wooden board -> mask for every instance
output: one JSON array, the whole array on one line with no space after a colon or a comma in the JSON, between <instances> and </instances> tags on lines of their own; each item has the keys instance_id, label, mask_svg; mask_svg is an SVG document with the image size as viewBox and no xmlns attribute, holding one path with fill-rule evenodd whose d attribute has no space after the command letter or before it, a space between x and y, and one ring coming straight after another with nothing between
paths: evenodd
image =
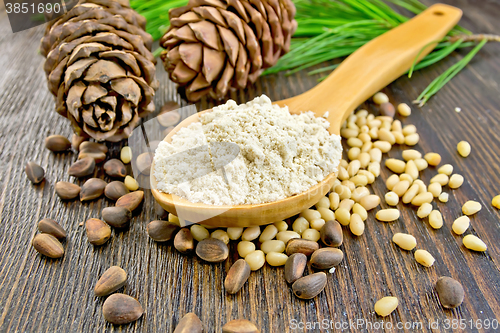
<instances>
[{"instance_id":1,"label":"wooden board","mask_svg":"<svg viewBox=\"0 0 500 333\"><path fill-rule=\"evenodd\" d=\"M100 217L100 210L113 204L105 199L83 204L77 201L64 203L54 194L54 184L60 180L71 180L66 171L76 154L52 154L43 147L44 137L53 134L72 135L69 123L53 111L53 100L46 88L42 57L37 50L43 26L12 35L5 12L0 12L0 238L0 331L5 332L115 332L172 332L182 315L192 311L198 314L209 332L220 332L223 324L234 318L246 318L256 323L263 332L333 332L321 324L345 327L343 332L366 331L396 331L397 323L407 324L400 331L452 331L445 326L464 322L467 332L490 331L485 324L500 320L500 244L499 211L491 206L491 198L500 193L500 94L500 44L488 44L469 65L423 108L413 107L413 114L402 123L416 125L421 137L417 150L437 152L467 180L460 189L451 191L448 204L434 203L444 215L444 227L436 231L430 228L427 221L418 219L413 208L401 205L402 217L395 223L379 223L370 212L364 236L354 238L346 229L344 246L345 259L329 277L325 291L311 301L295 299L284 279L283 269L267 266L251 275L247 283L237 295L227 296L223 288L224 274L238 257L233 245L230 260L218 265L206 264L195 258L179 255L171 245L154 243L146 234L146 223L157 218L151 193L147 191L141 215L135 216L128 231L114 232L112 239L103 247L94 247L88 243L80 223L91 217ZM130 274L124 292L139 299L146 310L145 317L130 325L114 326L105 322L101 315L102 298L93 297L93 287L99 276L111 265L120 265ZM229 98L242 102L265 92L274 100L291 97L314 86L318 77L303 72L287 77L282 74L262 78L245 92L233 92ZM66 254L60 261L41 257L30 245L38 221L44 217L53 218L61 223L70 235L64 244ZM500 3L492 1L455 0L446 2L464 9L463 25L476 32L493 33L500 31ZM384 90L394 103L410 102L439 74L466 53L462 51L441 63L416 73L412 79L401 78ZM470 199L480 201L484 208L472 219L470 233L477 235L490 246L486 253L474 253L461 246L461 238L451 233L451 224L460 214L461 204ZM465 290L465 301L457 310L443 310L432 287L441 275L452 276L461 282ZM417 238L418 246L431 252L437 260L432 268L425 268L416 263L411 253L399 250L390 241L395 232L409 232ZM389 317L382 319L372 311L375 301L386 295L398 296L400 303L398 309ZM160 87L155 98L158 108L168 99L183 102L159 65ZM22 170L31 159L39 163L46 169L46 181L38 186L32 186ZM472 144L472 154L464 160L456 152L456 143L466 139ZM383 195L389 171L383 167L382 175L372 187L376 194ZM213 101L204 100L197 105L201 110L214 106ZM421 177L427 182L436 171L429 168ZM317 326L312 329L294 328L308 322ZM110 145L112 157L119 153L119 145ZM394 149L388 156L401 157L401 149ZM383 320L385 329L378 330ZM101 171L96 176L104 177Z\"/></svg>"}]
</instances>

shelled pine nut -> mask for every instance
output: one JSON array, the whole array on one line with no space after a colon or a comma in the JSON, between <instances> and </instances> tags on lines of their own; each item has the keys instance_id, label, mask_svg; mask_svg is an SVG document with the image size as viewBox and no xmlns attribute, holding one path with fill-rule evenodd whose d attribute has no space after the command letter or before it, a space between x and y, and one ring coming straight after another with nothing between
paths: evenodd
<instances>
[{"instance_id":1,"label":"shelled pine nut","mask_svg":"<svg viewBox=\"0 0 500 333\"><path fill-rule=\"evenodd\" d=\"M394 158L390 158L385 161L385 166L392 171L399 174L403 173L405 170L406 165L405 162Z\"/></svg>"},{"instance_id":2,"label":"shelled pine nut","mask_svg":"<svg viewBox=\"0 0 500 333\"><path fill-rule=\"evenodd\" d=\"M300 238L300 235L294 231L288 230L286 231L280 231L276 236L277 239L282 241L286 244L290 239L296 238Z\"/></svg>"},{"instance_id":3,"label":"shelled pine nut","mask_svg":"<svg viewBox=\"0 0 500 333\"><path fill-rule=\"evenodd\" d=\"M433 197L432 193L428 192L424 192L426 193L421 193L417 195L411 200L411 204L417 206L421 206L422 204L427 202L428 203L432 202L433 198Z\"/></svg>"},{"instance_id":4,"label":"shelled pine nut","mask_svg":"<svg viewBox=\"0 0 500 333\"><path fill-rule=\"evenodd\" d=\"M472 200L468 200L462 207L462 212L466 215L472 215L476 213L481 210L482 207L480 203Z\"/></svg>"},{"instance_id":5,"label":"shelled pine nut","mask_svg":"<svg viewBox=\"0 0 500 333\"><path fill-rule=\"evenodd\" d=\"M432 210L429 216L429 224L432 228L436 229L440 229L443 225L443 220L441 212L437 210Z\"/></svg>"},{"instance_id":6,"label":"shelled pine nut","mask_svg":"<svg viewBox=\"0 0 500 333\"><path fill-rule=\"evenodd\" d=\"M254 252L255 250L255 244L251 242L247 241L242 241L238 243L237 248L238 253L240 257L244 258L250 253Z\"/></svg>"},{"instance_id":7,"label":"shelled pine nut","mask_svg":"<svg viewBox=\"0 0 500 333\"><path fill-rule=\"evenodd\" d=\"M199 242L205 239L210 237L210 234L208 230L204 227L200 225L195 224L190 227L190 229L191 233L194 239L198 241Z\"/></svg>"},{"instance_id":8,"label":"shelled pine nut","mask_svg":"<svg viewBox=\"0 0 500 333\"><path fill-rule=\"evenodd\" d=\"M368 183L368 179L366 176L359 174L358 175L351 177L350 180L356 187L361 186L366 186ZM351 194L352 196L352 193Z\"/></svg>"},{"instance_id":9,"label":"shelled pine nut","mask_svg":"<svg viewBox=\"0 0 500 333\"><path fill-rule=\"evenodd\" d=\"M414 180L413 177L408 174L404 173L402 173L399 177L400 181L405 180L406 180L412 184Z\"/></svg>"},{"instance_id":10,"label":"shelled pine nut","mask_svg":"<svg viewBox=\"0 0 500 333\"><path fill-rule=\"evenodd\" d=\"M341 201L339 205L339 209L342 208L348 211L350 211L355 202L353 200L349 199L345 199Z\"/></svg>"},{"instance_id":11,"label":"shelled pine nut","mask_svg":"<svg viewBox=\"0 0 500 333\"><path fill-rule=\"evenodd\" d=\"M331 210L335 210L337 209L340 202L340 199L338 193L334 192L331 192L328 197L329 197L330 203L330 208Z\"/></svg>"},{"instance_id":12,"label":"shelled pine nut","mask_svg":"<svg viewBox=\"0 0 500 333\"><path fill-rule=\"evenodd\" d=\"M400 115L406 117L411 115L411 108L407 105L409 104L404 103L400 103L397 107L397 110Z\"/></svg>"},{"instance_id":13,"label":"shelled pine nut","mask_svg":"<svg viewBox=\"0 0 500 333\"><path fill-rule=\"evenodd\" d=\"M450 164L445 164L438 169L438 173L445 174L448 176L450 176L452 174L453 170L453 166Z\"/></svg>"},{"instance_id":14,"label":"shelled pine nut","mask_svg":"<svg viewBox=\"0 0 500 333\"><path fill-rule=\"evenodd\" d=\"M401 248L405 250L409 251L416 247L416 238L413 236L409 234L401 233L397 233L393 235L392 241L396 244Z\"/></svg>"},{"instance_id":15,"label":"shelled pine nut","mask_svg":"<svg viewBox=\"0 0 500 333\"><path fill-rule=\"evenodd\" d=\"M351 199L355 201L355 202L359 202L360 199L365 196L370 194L370 193L367 187L361 186L362 187L357 187L351 194Z\"/></svg>"},{"instance_id":16,"label":"shelled pine nut","mask_svg":"<svg viewBox=\"0 0 500 333\"><path fill-rule=\"evenodd\" d=\"M385 93L381 92L377 92L372 98L374 103L381 105L381 104L389 102L389 98L388 97Z\"/></svg>"},{"instance_id":17,"label":"shelled pine nut","mask_svg":"<svg viewBox=\"0 0 500 333\"><path fill-rule=\"evenodd\" d=\"M413 184L417 184L419 187L419 189L418 194L423 193L428 191L427 188L427 187L424 182L420 179L416 179L413 183Z\"/></svg>"},{"instance_id":18,"label":"shelled pine nut","mask_svg":"<svg viewBox=\"0 0 500 333\"><path fill-rule=\"evenodd\" d=\"M428 164L426 160L422 158L419 158L414 160L416 166L419 171L422 171L428 168Z\"/></svg>"},{"instance_id":19,"label":"shelled pine nut","mask_svg":"<svg viewBox=\"0 0 500 333\"><path fill-rule=\"evenodd\" d=\"M338 171L337 178L342 181L343 180L349 179L349 175L347 171L343 166L339 166Z\"/></svg>"},{"instance_id":20,"label":"shelled pine nut","mask_svg":"<svg viewBox=\"0 0 500 333\"><path fill-rule=\"evenodd\" d=\"M360 201L359 204L368 211L375 208L376 207L380 204L380 197L379 197L376 195L368 195L360 199Z\"/></svg>"},{"instance_id":21,"label":"shelled pine nut","mask_svg":"<svg viewBox=\"0 0 500 333\"><path fill-rule=\"evenodd\" d=\"M326 222L326 220L324 219L318 219L310 222L310 227L319 231L323 226ZM332 220L334 219L334 215L333 214L333 218L328 220Z\"/></svg>"},{"instance_id":22,"label":"shelled pine nut","mask_svg":"<svg viewBox=\"0 0 500 333\"><path fill-rule=\"evenodd\" d=\"M369 154L372 162L376 162L380 163L382 159L382 151L378 148L372 148L371 150L370 148Z\"/></svg>"},{"instance_id":23,"label":"shelled pine nut","mask_svg":"<svg viewBox=\"0 0 500 333\"><path fill-rule=\"evenodd\" d=\"M329 208L330 204L329 199L326 197L322 197L316 204L315 206L317 209L320 208Z\"/></svg>"},{"instance_id":24,"label":"shelled pine nut","mask_svg":"<svg viewBox=\"0 0 500 333\"><path fill-rule=\"evenodd\" d=\"M419 171L414 161L412 160L411 160L406 163L406 166L404 171L405 173L410 175L414 180L418 178L419 176Z\"/></svg>"},{"instance_id":25,"label":"shelled pine nut","mask_svg":"<svg viewBox=\"0 0 500 333\"><path fill-rule=\"evenodd\" d=\"M215 238L220 240L224 242L227 245L229 242L229 236L226 231L221 229L216 229L210 236L211 238Z\"/></svg>"},{"instance_id":26,"label":"shelled pine nut","mask_svg":"<svg viewBox=\"0 0 500 333\"><path fill-rule=\"evenodd\" d=\"M318 230L311 228L304 230L301 236L304 239L310 240L316 242L318 242L320 238L320 233Z\"/></svg>"},{"instance_id":27,"label":"shelled pine nut","mask_svg":"<svg viewBox=\"0 0 500 333\"><path fill-rule=\"evenodd\" d=\"M457 235L461 235L469 228L470 224L470 218L467 216L462 216L454 220L452 225L452 229Z\"/></svg>"},{"instance_id":28,"label":"shelled pine nut","mask_svg":"<svg viewBox=\"0 0 500 333\"><path fill-rule=\"evenodd\" d=\"M259 242L263 243L264 242L268 240L272 240L276 235L278 233L278 229L273 225L268 225L262 232L260 235L259 240Z\"/></svg>"},{"instance_id":29,"label":"shelled pine nut","mask_svg":"<svg viewBox=\"0 0 500 333\"><path fill-rule=\"evenodd\" d=\"M363 142L359 139L354 137L347 139L347 145L350 147L354 147L361 148L363 144Z\"/></svg>"},{"instance_id":30,"label":"shelled pine nut","mask_svg":"<svg viewBox=\"0 0 500 333\"><path fill-rule=\"evenodd\" d=\"M432 183L428 186L428 191L435 197L439 197L442 191L442 187L440 183L436 182Z\"/></svg>"},{"instance_id":31,"label":"shelled pine nut","mask_svg":"<svg viewBox=\"0 0 500 333\"><path fill-rule=\"evenodd\" d=\"M388 297L384 297L376 302L374 308L375 311L379 316L384 317L389 315L397 308L398 304L398 299L395 297L386 296Z\"/></svg>"},{"instance_id":32,"label":"shelled pine nut","mask_svg":"<svg viewBox=\"0 0 500 333\"><path fill-rule=\"evenodd\" d=\"M416 250L414 254L415 260L420 264L426 267L430 267L434 264L435 260L433 256L427 251L426 250L418 249L420 250Z\"/></svg>"},{"instance_id":33,"label":"shelled pine nut","mask_svg":"<svg viewBox=\"0 0 500 333\"><path fill-rule=\"evenodd\" d=\"M306 209L301 212L299 216L302 217L308 221L312 221L312 220L321 218L321 214L316 210L310 209Z\"/></svg>"},{"instance_id":34,"label":"shelled pine nut","mask_svg":"<svg viewBox=\"0 0 500 333\"><path fill-rule=\"evenodd\" d=\"M415 146L419 141L419 135L418 133L415 133L405 136L405 141L404 143L409 146Z\"/></svg>"},{"instance_id":35,"label":"shelled pine nut","mask_svg":"<svg viewBox=\"0 0 500 333\"><path fill-rule=\"evenodd\" d=\"M279 222L275 222L274 225L278 230L278 232L284 231L288 230L288 224L284 221L277 221Z\"/></svg>"},{"instance_id":36,"label":"shelled pine nut","mask_svg":"<svg viewBox=\"0 0 500 333\"><path fill-rule=\"evenodd\" d=\"M389 142L392 146L393 145L396 143L396 139L394 135L387 129L385 128L380 128L378 132L378 136L380 140Z\"/></svg>"},{"instance_id":37,"label":"shelled pine nut","mask_svg":"<svg viewBox=\"0 0 500 333\"><path fill-rule=\"evenodd\" d=\"M417 133L417 129L415 125L410 124L405 126L404 126L402 130L402 133L406 136Z\"/></svg>"},{"instance_id":38,"label":"shelled pine nut","mask_svg":"<svg viewBox=\"0 0 500 333\"><path fill-rule=\"evenodd\" d=\"M361 166L361 165L360 161L356 160L354 160L350 162L347 168L347 171L349 175L349 177L351 177L355 176L358 172Z\"/></svg>"},{"instance_id":39,"label":"shelled pine nut","mask_svg":"<svg viewBox=\"0 0 500 333\"><path fill-rule=\"evenodd\" d=\"M393 190L394 186L400 181L399 177L400 176L396 174L392 174L386 181L386 186L388 190Z\"/></svg>"},{"instance_id":40,"label":"shelled pine nut","mask_svg":"<svg viewBox=\"0 0 500 333\"><path fill-rule=\"evenodd\" d=\"M401 145L405 143L405 137L401 131L392 131L391 133L394 135L396 144L400 144Z\"/></svg>"},{"instance_id":41,"label":"shelled pine nut","mask_svg":"<svg viewBox=\"0 0 500 333\"><path fill-rule=\"evenodd\" d=\"M349 189L352 196L352 192L356 187L356 186L352 181L348 180L343 180L341 184L345 187Z\"/></svg>"},{"instance_id":42,"label":"shelled pine nut","mask_svg":"<svg viewBox=\"0 0 500 333\"><path fill-rule=\"evenodd\" d=\"M274 252L284 252L285 248L285 244L283 241L274 239L272 240L268 240L261 243L260 250L261 250L265 253ZM250 246L249 249L251 248Z\"/></svg>"},{"instance_id":43,"label":"shelled pine nut","mask_svg":"<svg viewBox=\"0 0 500 333\"><path fill-rule=\"evenodd\" d=\"M404 194L402 197L402 199L403 203L407 204L411 202L417 195L419 191L419 186L418 184L414 184L410 186L410 187Z\"/></svg>"},{"instance_id":44,"label":"shelled pine nut","mask_svg":"<svg viewBox=\"0 0 500 333\"><path fill-rule=\"evenodd\" d=\"M246 255L245 260L248 264L249 265L251 270L255 271L261 268L265 263L265 256L264 252L260 250L256 250Z\"/></svg>"},{"instance_id":45,"label":"shelled pine nut","mask_svg":"<svg viewBox=\"0 0 500 333\"><path fill-rule=\"evenodd\" d=\"M457 145L457 150L462 157L466 157L470 155L471 149L471 148L470 144L466 141L460 141Z\"/></svg>"},{"instance_id":46,"label":"shelled pine nut","mask_svg":"<svg viewBox=\"0 0 500 333\"><path fill-rule=\"evenodd\" d=\"M428 216L429 216L433 209L433 207L431 203L424 203L418 208L417 212L417 216L420 218L424 218Z\"/></svg>"},{"instance_id":47,"label":"shelled pine nut","mask_svg":"<svg viewBox=\"0 0 500 333\"><path fill-rule=\"evenodd\" d=\"M251 227L246 227L242 234L241 239L245 241L250 241L254 240L258 238L261 232L259 226L255 226Z\"/></svg>"},{"instance_id":48,"label":"shelled pine nut","mask_svg":"<svg viewBox=\"0 0 500 333\"><path fill-rule=\"evenodd\" d=\"M400 217L400 213L399 210L395 209L382 209L376 213L376 219L380 221L387 222L391 222L396 220Z\"/></svg>"},{"instance_id":49,"label":"shelled pine nut","mask_svg":"<svg viewBox=\"0 0 500 333\"><path fill-rule=\"evenodd\" d=\"M227 230L228 235L231 240L237 240L240 238L243 231L243 228L241 227L228 227Z\"/></svg>"},{"instance_id":50,"label":"shelled pine nut","mask_svg":"<svg viewBox=\"0 0 500 333\"><path fill-rule=\"evenodd\" d=\"M305 230L309 228L309 222L303 217L299 217L293 222L292 227L293 231L294 231L300 235ZM321 215L319 214L318 213L319 217L317 218L321 218Z\"/></svg>"},{"instance_id":51,"label":"shelled pine nut","mask_svg":"<svg viewBox=\"0 0 500 333\"><path fill-rule=\"evenodd\" d=\"M287 261L288 257L285 253L269 252L268 254L267 252L266 259L267 263L272 266L281 266L285 265L286 261Z\"/></svg>"},{"instance_id":52,"label":"shelled pine nut","mask_svg":"<svg viewBox=\"0 0 500 333\"><path fill-rule=\"evenodd\" d=\"M394 120L392 124L391 125L391 131L403 132L402 131L402 125L400 120Z\"/></svg>"},{"instance_id":53,"label":"shelled pine nut","mask_svg":"<svg viewBox=\"0 0 500 333\"><path fill-rule=\"evenodd\" d=\"M495 196L492 200L492 206L498 209L500 209L500 195Z\"/></svg>"},{"instance_id":54,"label":"shelled pine nut","mask_svg":"<svg viewBox=\"0 0 500 333\"><path fill-rule=\"evenodd\" d=\"M445 192L442 192L439 196L439 198L438 196L439 201L444 203L448 202L449 196L449 194Z\"/></svg>"},{"instance_id":55,"label":"shelled pine nut","mask_svg":"<svg viewBox=\"0 0 500 333\"><path fill-rule=\"evenodd\" d=\"M483 252L487 250L487 246L481 239L474 235L470 234L468 234L462 240L465 247L471 250L479 252Z\"/></svg>"},{"instance_id":56,"label":"shelled pine nut","mask_svg":"<svg viewBox=\"0 0 500 333\"><path fill-rule=\"evenodd\" d=\"M349 224L350 218L350 212L347 210L343 208L340 208L335 211L335 219L341 224L345 226L346 226Z\"/></svg>"},{"instance_id":57,"label":"shelled pine nut","mask_svg":"<svg viewBox=\"0 0 500 333\"><path fill-rule=\"evenodd\" d=\"M371 158L368 152L362 152L358 155L358 159L360 162L360 167L364 169L367 168L370 162Z\"/></svg>"},{"instance_id":58,"label":"shelled pine nut","mask_svg":"<svg viewBox=\"0 0 500 333\"><path fill-rule=\"evenodd\" d=\"M392 191L398 195L400 197L404 195L409 188L410 186L410 182L407 180L400 180L392 189Z\"/></svg>"},{"instance_id":59,"label":"shelled pine nut","mask_svg":"<svg viewBox=\"0 0 500 333\"><path fill-rule=\"evenodd\" d=\"M383 152L381 153L387 153L391 150L392 146L389 142L385 141L377 140L379 141L375 141L373 144L374 147L379 149Z\"/></svg>"},{"instance_id":60,"label":"shelled pine nut","mask_svg":"<svg viewBox=\"0 0 500 333\"><path fill-rule=\"evenodd\" d=\"M349 226L350 230L353 234L357 236L361 236L364 232L365 227L364 223L362 219L359 215L355 213L351 215Z\"/></svg>"},{"instance_id":61,"label":"shelled pine nut","mask_svg":"<svg viewBox=\"0 0 500 333\"><path fill-rule=\"evenodd\" d=\"M422 154L418 151L413 149L407 149L402 151L402 156L405 161L414 160L421 158L422 158Z\"/></svg>"},{"instance_id":62,"label":"shelled pine nut","mask_svg":"<svg viewBox=\"0 0 500 333\"><path fill-rule=\"evenodd\" d=\"M388 205L393 206L397 206L397 205L399 201L399 196L395 193L391 191L385 194L385 200Z\"/></svg>"},{"instance_id":63,"label":"shelled pine nut","mask_svg":"<svg viewBox=\"0 0 500 333\"><path fill-rule=\"evenodd\" d=\"M340 133L342 137L348 139L353 137L357 137L359 133L359 130L347 128L342 128L344 129L341 129Z\"/></svg>"},{"instance_id":64,"label":"shelled pine nut","mask_svg":"<svg viewBox=\"0 0 500 333\"><path fill-rule=\"evenodd\" d=\"M458 174L454 174L450 177L448 185L451 189L456 189L460 187L463 183L464 181L464 177Z\"/></svg>"},{"instance_id":65,"label":"shelled pine nut","mask_svg":"<svg viewBox=\"0 0 500 333\"><path fill-rule=\"evenodd\" d=\"M323 220L326 221L333 219L334 219L334 213L331 209L327 208L317 208L318 212L320 212L322 221ZM311 222L319 220L320 219L316 219L312 221Z\"/></svg>"},{"instance_id":66,"label":"shelled pine nut","mask_svg":"<svg viewBox=\"0 0 500 333\"><path fill-rule=\"evenodd\" d=\"M432 166L436 166L440 164L441 160L441 156L437 153L431 152L424 155L424 159L426 160L428 164Z\"/></svg>"},{"instance_id":67,"label":"shelled pine nut","mask_svg":"<svg viewBox=\"0 0 500 333\"><path fill-rule=\"evenodd\" d=\"M371 162L370 164L369 162L368 169L366 169L370 172L376 177L380 176L380 171L381 173L380 167L380 163L378 162Z\"/></svg>"},{"instance_id":68,"label":"shelled pine nut","mask_svg":"<svg viewBox=\"0 0 500 333\"><path fill-rule=\"evenodd\" d=\"M443 174L438 174L431 178L430 183L432 183L436 182L440 184L442 185L440 186L444 186L448 184L449 178L447 175Z\"/></svg>"},{"instance_id":69,"label":"shelled pine nut","mask_svg":"<svg viewBox=\"0 0 500 333\"><path fill-rule=\"evenodd\" d=\"M367 220L368 214L365 208L358 203L355 203L352 208L353 215L354 214L356 214L360 216L363 221Z\"/></svg>"}]
</instances>

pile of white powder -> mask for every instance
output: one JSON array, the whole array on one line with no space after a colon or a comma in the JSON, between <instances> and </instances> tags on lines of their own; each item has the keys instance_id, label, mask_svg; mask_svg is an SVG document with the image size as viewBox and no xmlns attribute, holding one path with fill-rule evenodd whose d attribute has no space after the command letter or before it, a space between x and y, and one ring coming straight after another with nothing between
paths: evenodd
<instances>
[{"instance_id":1,"label":"pile of white powder","mask_svg":"<svg viewBox=\"0 0 500 333\"><path fill-rule=\"evenodd\" d=\"M200 116L200 121L183 128L174 135L171 143L161 142L156 151L154 159L154 175L157 181L157 189L166 193L175 194L192 202L219 205L257 204L275 201L303 192L321 181L329 174L336 171L341 158L342 150L340 136L330 135L327 129L330 123L322 118L316 118L312 112L306 112L299 115L291 115L287 107L281 108L273 104L267 96L263 95L245 104L238 105L232 100ZM239 145L240 151L236 158L224 167L225 177L222 169L215 169L208 143L214 142L231 142Z\"/></svg>"}]
</instances>

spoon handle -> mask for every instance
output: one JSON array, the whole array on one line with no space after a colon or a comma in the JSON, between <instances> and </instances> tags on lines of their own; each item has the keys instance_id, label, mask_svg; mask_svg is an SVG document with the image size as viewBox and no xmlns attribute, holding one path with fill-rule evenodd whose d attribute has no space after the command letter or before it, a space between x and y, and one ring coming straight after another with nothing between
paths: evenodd
<instances>
[{"instance_id":1,"label":"spoon handle","mask_svg":"<svg viewBox=\"0 0 500 333\"><path fill-rule=\"evenodd\" d=\"M360 48L344 60L324 81L305 93L278 103L282 105L288 105L290 110L312 110L318 117L329 111L330 133L339 134L341 124L355 108L381 89L409 70L418 55L418 61L431 52L438 42L455 26L462 16L462 11L454 7L442 4L435 4L412 19L374 39Z\"/></svg>"}]
</instances>

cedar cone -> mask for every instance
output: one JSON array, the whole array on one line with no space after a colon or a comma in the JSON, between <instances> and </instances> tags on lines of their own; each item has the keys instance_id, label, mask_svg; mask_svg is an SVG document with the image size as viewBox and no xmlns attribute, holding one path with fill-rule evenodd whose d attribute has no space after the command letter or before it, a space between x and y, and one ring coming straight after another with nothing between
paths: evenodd
<instances>
[{"instance_id":1,"label":"cedar cone","mask_svg":"<svg viewBox=\"0 0 500 333\"><path fill-rule=\"evenodd\" d=\"M194 102L207 94L216 99L222 99L230 89L244 88L250 83L254 83L263 70L274 65L281 55L289 51L291 37L297 28L294 3L290 0L190 0L187 6L169 10L170 27L160 41L160 45L165 49L161 56L166 69L170 74L170 79L184 87L187 99Z\"/></svg>"},{"instance_id":2,"label":"cedar cone","mask_svg":"<svg viewBox=\"0 0 500 333\"><path fill-rule=\"evenodd\" d=\"M77 5L62 16L49 23L41 43L41 54L47 58L44 67L47 77L49 90L56 96L56 111L70 120L77 134L91 137L99 141L119 141L129 136L142 117L154 110L153 96L158 84L155 74L155 60L151 52L152 37L144 31L146 22L144 18L130 8L128 0L80 0Z\"/></svg>"}]
</instances>

